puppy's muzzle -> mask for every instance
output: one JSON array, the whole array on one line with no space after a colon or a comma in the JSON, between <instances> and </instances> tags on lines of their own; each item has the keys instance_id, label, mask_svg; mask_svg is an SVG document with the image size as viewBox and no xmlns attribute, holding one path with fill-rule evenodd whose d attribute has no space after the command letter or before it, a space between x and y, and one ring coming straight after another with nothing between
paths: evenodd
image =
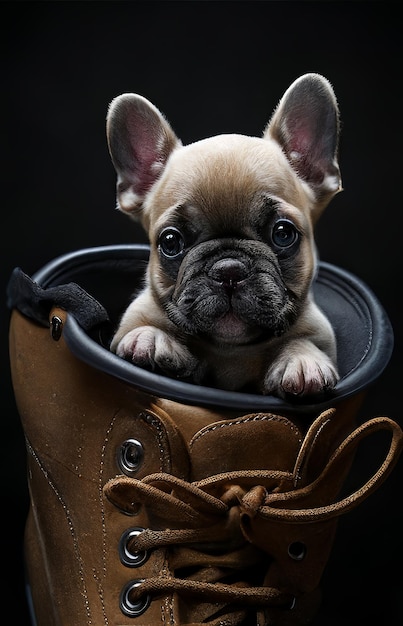
<instances>
[{"instance_id":1,"label":"puppy's muzzle","mask_svg":"<svg viewBox=\"0 0 403 626\"><path fill-rule=\"evenodd\" d=\"M259 338L283 334L296 316L296 304L292 294L286 288L278 261L273 252L261 242L245 240L216 240L201 243L191 249L183 259L167 311L171 320L187 333L206 334L212 338L222 336L223 328L234 341L235 327L239 332L238 341L255 341Z\"/></svg>"}]
</instances>

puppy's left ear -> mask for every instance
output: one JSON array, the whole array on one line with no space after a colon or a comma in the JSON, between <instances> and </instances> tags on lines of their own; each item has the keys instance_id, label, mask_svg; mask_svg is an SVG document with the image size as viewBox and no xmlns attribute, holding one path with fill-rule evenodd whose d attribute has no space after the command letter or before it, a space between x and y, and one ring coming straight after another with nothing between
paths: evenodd
<instances>
[{"instance_id":1,"label":"puppy's left ear","mask_svg":"<svg viewBox=\"0 0 403 626\"><path fill-rule=\"evenodd\" d=\"M338 164L339 112L335 94L328 80L319 74L311 73L300 77L289 87L280 101L264 133L264 138L270 137L279 143L290 163L300 177L308 183L313 190L318 204L316 210L318 215L336 193L341 190L341 178Z\"/></svg>"}]
</instances>

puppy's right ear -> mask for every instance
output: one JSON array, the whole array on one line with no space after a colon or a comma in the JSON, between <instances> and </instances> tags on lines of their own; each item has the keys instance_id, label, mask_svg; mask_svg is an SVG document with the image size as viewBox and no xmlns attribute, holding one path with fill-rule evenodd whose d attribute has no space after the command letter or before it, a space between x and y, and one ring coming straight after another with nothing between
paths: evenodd
<instances>
[{"instance_id":1,"label":"puppy's right ear","mask_svg":"<svg viewBox=\"0 0 403 626\"><path fill-rule=\"evenodd\" d=\"M119 209L129 214L137 220L140 216L142 207L145 197L162 172L169 156L174 149L182 145L169 124L160 111L150 102L140 95L127 93L116 97L110 104L107 116L107 138L110 155L117 174L117 205Z\"/></svg>"}]
</instances>

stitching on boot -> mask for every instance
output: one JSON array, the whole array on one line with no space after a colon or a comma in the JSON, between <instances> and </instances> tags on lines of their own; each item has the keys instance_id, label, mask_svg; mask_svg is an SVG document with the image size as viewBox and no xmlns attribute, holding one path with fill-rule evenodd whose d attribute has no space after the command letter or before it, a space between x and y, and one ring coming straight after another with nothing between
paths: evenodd
<instances>
[{"instance_id":1,"label":"stitching on boot","mask_svg":"<svg viewBox=\"0 0 403 626\"><path fill-rule=\"evenodd\" d=\"M61 495L40 458L35 451L27 437L25 437L27 450L35 461L50 487L56 496L65 513L66 519L73 543L74 551L78 563L79 571L79 575L82 585L82 593L84 601L85 610L90 624L91 622L91 614L90 605L88 599L88 592L85 581L83 562L77 538L71 516L67 505L64 501Z\"/></svg>"},{"instance_id":2,"label":"stitching on boot","mask_svg":"<svg viewBox=\"0 0 403 626\"><path fill-rule=\"evenodd\" d=\"M297 436L299 444L302 442L302 434L298 428L288 419L274 414L256 413L228 421L217 422L205 427L195 434L190 442L189 447L191 448L197 440L209 433L222 428L230 427L244 424L245 423L263 421L271 421L281 423L289 427L290 431Z\"/></svg>"},{"instance_id":3,"label":"stitching on boot","mask_svg":"<svg viewBox=\"0 0 403 626\"><path fill-rule=\"evenodd\" d=\"M138 417L149 426L157 431L157 437L160 456L160 471L171 471L171 464L169 455L166 454L165 449L168 443L167 440L166 431L163 427L159 418L155 413L148 409L139 413Z\"/></svg>"},{"instance_id":4,"label":"stitching on boot","mask_svg":"<svg viewBox=\"0 0 403 626\"><path fill-rule=\"evenodd\" d=\"M105 509L103 491L103 482L105 458L107 444L117 418L118 411L112 418L106 431L103 444L101 448L101 454L99 468L98 492L100 505L102 536L102 560L104 576L107 568L106 563L106 536ZM108 626L104 596L104 589L101 578L94 568L93 573L94 578L98 583L98 590L101 603L105 626Z\"/></svg>"}]
</instances>

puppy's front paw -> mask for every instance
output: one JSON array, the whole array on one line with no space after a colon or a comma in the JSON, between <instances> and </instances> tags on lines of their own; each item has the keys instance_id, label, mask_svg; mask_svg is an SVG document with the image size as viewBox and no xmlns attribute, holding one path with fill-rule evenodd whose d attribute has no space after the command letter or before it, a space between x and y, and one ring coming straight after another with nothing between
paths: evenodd
<instances>
[{"instance_id":1,"label":"puppy's front paw","mask_svg":"<svg viewBox=\"0 0 403 626\"><path fill-rule=\"evenodd\" d=\"M180 343L174 338L158 328L151 326L143 326L132 330L122 337L115 350L117 355L141 367L154 370L157 368L169 375L183 378L191 376L197 365L197 360L189 351L185 346Z\"/></svg>"},{"instance_id":2,"label":"puppy's front paw","mask_svg":"<svg viewBox=\"0 0 403 626\"><path fill-rule=\"evenodd\" d=\"M333 362L327 355L312 344L307 344L302 351L284 351L280 357L267 371L264 382L264 393L277 395L284 398L288 396L308 396L320 394L333 388L336 384L339 378L337 370Z\"/></svg>"}]
</instances>

